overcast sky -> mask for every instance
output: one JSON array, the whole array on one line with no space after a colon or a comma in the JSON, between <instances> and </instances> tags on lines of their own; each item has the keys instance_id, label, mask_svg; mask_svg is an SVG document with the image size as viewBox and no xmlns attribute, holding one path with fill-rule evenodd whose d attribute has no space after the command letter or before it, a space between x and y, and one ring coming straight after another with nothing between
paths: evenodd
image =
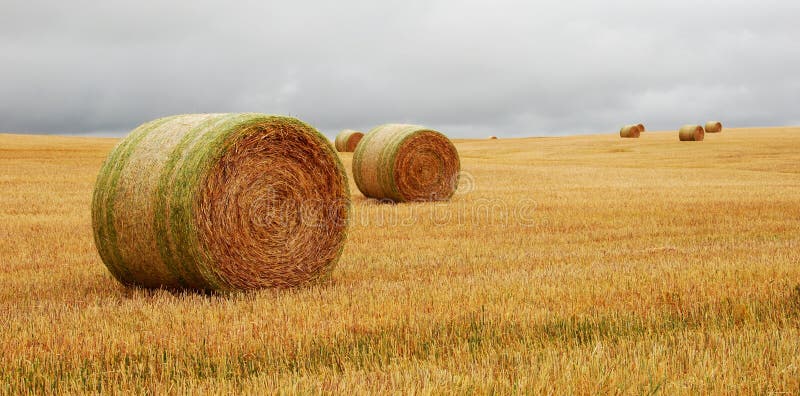
<instances>
[{"instance_id":1,"label":"overcast sky","mask_svg":"<svg viewBox=\"0 0 800 396\"><path fill-rule=\"evenodd\" d=\"M259 112L297 116L332 137L342 128L367 129L386 122L418 123L435 128L453 137L516 136L613 132L625 123L644 122L652 131L718 119L730 126L800 125L800 1L747 1L461 1L218 1L2 1L0 9L0 132L122 135L145 121L169 114L207 112Z\"/></svg>"}]
</instances>

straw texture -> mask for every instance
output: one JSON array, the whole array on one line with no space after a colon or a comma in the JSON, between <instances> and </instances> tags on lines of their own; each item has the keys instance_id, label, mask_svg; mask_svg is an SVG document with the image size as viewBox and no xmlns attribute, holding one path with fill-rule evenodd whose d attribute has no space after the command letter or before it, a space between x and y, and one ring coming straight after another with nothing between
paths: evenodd
<instances>
[{"instance_id":1,"label":"straw texture","mask_svg":"<svg viewBox=\"0 0 800 396\"><path fill-rule=\"evenodd\" d=\"M441 133L421 126L398 124L387 124L375 128L366 134L353 155L353 177L359 189L365 196L380 199L389 199L397 202L412 201L428 201L447 200L451 198L457 186L460 167L460 162L457 150L450 140Z\"/></svg>"},{"instance_id":2,"label":"straw texture","mask_svg":"<svg viewBox=\"0 0 800 396\"><path fill-rule=\"evenodd\" d=\"M640 124L637 124L638 129L639 127L640 133L641 133L646 131L645 127L642 123L638 123Z\"/></svg>"},{"instance_id":3,"label":"straw texture","mask_svg":"<svg viewBox=\"0 0 800 396\"><path fill-rule=\"evenodd\" d=\"M705 132L710 133L721 133L723 128L721 122L717 121L710 121L706 123L705 128Z\"/></svg>"},{"instance_id":4,"label":"straw texture","mask_svg":"<svg viewBox=\"0 0 800 396\"><path fill-rule=\"evenodd\" d=\"M700 141L704 140L704 135L705 133L702 127L698 125L684 125L679 131L679 141Z\"/></svg>"},{"instance_id":5,"label":"straw texture","mask_svg":"<svg viewBox=\"0 0 800 396\"><path fill-rule=\"evenodd\" d=\"M92 205L92 218L95 242L102 260L113 275L124 284L150 288L191 289L220 291L294 286L327 278L338 260L344 244L350 206L348 186L343 167L327 139L312 127L294 118L249 113L245 114L194 114L166 117L142 125L133 131L112 151L102 167L96 182Z\"/></svg>"},{"instance_id":6,"label":"straw texture","mask_svg":"<svg viewBox=\"0 0 800 396\"><path fill-rule=\"evenodd\" d=\"M626 125L620 129L620 137L625 138L639 138L640 136L641 131L637 125Z\"/></svg>"},{"instance_id":7,"label":"straw texture","mask_svg":"<svg viewBox=\"0 0 800 396\"><path fill-rule=\"evenodd\" d=\"M364 134L361 132L353 130L342 130L337 136L335 140L335 146L338 152L354 152L360 140L363 138Z\"/></svg>"}]
</instances>

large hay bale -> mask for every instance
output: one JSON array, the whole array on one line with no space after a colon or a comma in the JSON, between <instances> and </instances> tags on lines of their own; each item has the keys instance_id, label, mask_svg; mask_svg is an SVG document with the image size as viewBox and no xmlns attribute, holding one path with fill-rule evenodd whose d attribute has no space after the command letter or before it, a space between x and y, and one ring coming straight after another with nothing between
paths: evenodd
<instances>
[{"instance_id":1,"label":"large hay bale","mask_svg":"<svg viewBox=\"0 0 800 396\"><path fill-rule=\"evenodd\" d=\"M210 290L234 290L293 286L326 279L338 260L344 245L350 203L348 185L344 168L327 139L312 127L294 118L251 113L247 114L195 114L166 117L139 126L116 146L103 164L96 182L92 205L92 219L96 246L103 261L115 278L125 284L151 288Z\"/></svg>"},{"instance_id":2,"label":"large hay bale","mask_svg":"<svg viewBox=\"0 0 800 396\"><path fill-rule=\"evenodd\" d=\"M679 137L680 141L700 141L704 140L704 131L702 127L698 125L685 125L679 129Z\"/></svg>"},{"instance_id":3,"label":"large hay bale","mask_svg":"<svg viewBox=\"0 0 800 396\"><path fill-rule=\"evenodd\" d=\"M620 129L620 137L625 138L639 138L641 133L641 131L638 126L639 125L626 125Z\"/></svg>"},{"instance_id":4,"label":"large hay bale","mask_svg":"<svg viewBox=\"0 0 800 396\"><path fill-rule=\"evenodd\" d=\"M361 132L353 130L342 130L337 136L335 140L335 146L338 152L354 152L360 140L363 138L364 134Z\"/></svg>"},{"instance_id":5,"label":"large hay bale","mask_svg":"<svg viewBox=\"0 0 800 396\"><path fill-rule=\"evenodd\" d=\"M710 133L718 133L722 132L722 123L718 121L710 121L706 123L705 128L705 132Z\"/></svg>"},{"instance_id":6,"label":"large hay bale","mask_svg":"<svg viewBox=\"0 0 800 396\"><path fill-rule=\"evenodd\" d=\"M387 124L375 128L366 134L353 155L353 177L359 189L365 196L380 199L389 199L397 202L443 200L451 198L457 186L460 167L460 162L457 150L450 140L441 133L421 126L397 124Z\"/></svg>"},{"instance_id":7,"label":"large hay bale","mask_svg":"<svg viewBox=\"0 0 800 396\"><path fill-rule=\"evenodd\" d=\"M497 140L498 138L497 136L491 135L488 138L488 139L493 140Z\"/></svg>"}]
</instances>

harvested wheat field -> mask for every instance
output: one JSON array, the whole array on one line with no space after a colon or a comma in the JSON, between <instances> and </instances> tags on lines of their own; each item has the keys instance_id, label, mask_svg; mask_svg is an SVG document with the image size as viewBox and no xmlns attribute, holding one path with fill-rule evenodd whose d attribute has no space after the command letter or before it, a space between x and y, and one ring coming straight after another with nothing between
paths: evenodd
<instances>
[{"instance_id":1,"label":"harvested wheat field","mask_svg":"<svg viewBox=\"0 0 800 396\"><path fill-rule=\"evenodd\" d=\"M330 282L310 287L216 295L128 289L115 280L103 264L94 245L90 212L93 186L101 164L117 140L0 135L0 393L115 392L202 392L373 393L391 391L430 393L658 393L665 394L796 393L800 391L800 149L800 128L729 129L694 146L679 142L674 132L649 132L638 139L620 139L617 134L544 138L455 141L463 173L458 191L448 203L379 204L362 197L351 178L352 153L340 154L348 174L353 205L345 249Z\"/></svg>"}]
</instances>

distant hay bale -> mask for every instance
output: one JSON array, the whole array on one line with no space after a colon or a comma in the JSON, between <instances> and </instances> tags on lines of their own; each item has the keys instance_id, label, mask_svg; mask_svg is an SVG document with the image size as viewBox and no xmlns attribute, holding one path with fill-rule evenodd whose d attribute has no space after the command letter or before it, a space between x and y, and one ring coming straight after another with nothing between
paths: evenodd
<instances>
[{"instance_id":1,"label":"distant hay bale","mask_svg":"<svg viewBox=\"0 0 800 396\"><path fill-rule=\"evenodd\" d=\"M246 114L195 114L171 116L146 123L135 129L114 148L102 166L95 185L92 206L92 219L95 242L101 258L114 277L125 284L149 288L185 289L219 291L296 286L328 278L342 251L350 208L349 189L344 168L327 139L312 127L294 118L250 113Z\"/></svg>"},{"instance_id":2,"label":"distant hay bale","mask_svg":"<svg viewBox=\"0 0 800 396\"><path fill-rule=\"evenodd\" d=\"M392 200L396 202L415 201L447 200L451 198L457 186L460 167L459 155L455 147L449 139L441 133L421 126L397 124L387 124L375 128L366 134L353 155L353 177L360 191L367 197Z\"/></svg>"},{"instance_id":3,"label":"distant hay bale","mask_svg":"<svg viewBox=\"0 0 800 396\"><path fill-rule=\"evenodd\" d=\"M641 133L641 130L640 130L638 125L626 125L620 129L620 137L625 138L639 138Z\"/></svg>"},{"instance_id":4,"label":"distant hay bale","mask_svg":"<svg viewBox=\"0 0 800 396\"><path fill-rule=\"evenodd\" d=\"M646 131L645 127L642 123L638 123L640 124L637 124L638 129L639 127L640 133L641 133Z\"/></svg>"},{"instance_id":5,"label":"distant hay bale","mask_svg":"<svg viewBox=\"0 0 800 396\"><path fill-rule=\"evenodd\" d=\"M718 121L710 121L706 123L705 128L705 132L712 133L718 133L722 132L722 123Z\"/></svg>"},{"instance_id":6,"label":"distant hay bale","mask_svg":"<svg viewBox=\"0 0 800 396\"><path fill-rule=\"evenodd\" d=\"M499 138L496 136L492 135L487 139L493 140L497 140Z\"/></svg>"},{"instance_id":7,"label":"distant hay bale","mask_svg":"<svg viewBox=\"0 0 800 396\"><path fill-rule=\"evenodd\" d=\"M704 140L704 131L702 127L698 125L685 125L679 129L679 137L680 141L700 141Z\"/></svg>"},{"instance_id":8,"label":"distant hay bale","mask_svg":"<svg viewBox=\"0 0 800 396\"><path fill-rule=\"evenodd\" d=\"M337 136L335 140L335 146L338 152L354 152L360 140L363 138L364 134L358 131L348 129L340 132Z\"/></svg>"}]
</instances>

